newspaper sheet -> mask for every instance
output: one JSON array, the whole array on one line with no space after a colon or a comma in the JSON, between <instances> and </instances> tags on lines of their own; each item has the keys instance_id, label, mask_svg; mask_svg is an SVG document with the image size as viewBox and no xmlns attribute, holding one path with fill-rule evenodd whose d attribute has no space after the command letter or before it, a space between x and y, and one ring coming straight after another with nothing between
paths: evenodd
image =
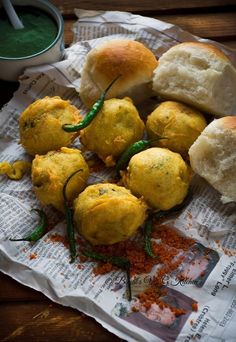
<instances>
[{"instance_id":1,"label":"newspaper sheet","mask_svg":"<svg viewBox=\"0 0 236 342\"><path fill-rule=\"evenodd\" d=\"M74 263L69 263L69 250L61 243L50 240L53 233L65 236L65 219L51 208L46 209L54 228L36 243L9 241L9 237L21 237L32 231L36 217L30 213L30 208L40 206L32 190L31 178L27 175L20 181L14 182L1 175L0 190L0 270L23 284L42 292L52 300L63 305L73 307L93 317L107 329L126 341L178 341L185 342L193 340L212 341L235 341L236 329L236 258L234 254L236 243L236 207L232 202L224 205L220 202L220 195L201 179L195 175L192 182L193 198L184 211L172 221L173 226L187 236L193 237L198 247L188 253L188 263L181 268L192 266L197 259L205 275L199 284L179 280L173 275L165 279L169 297L177 305L186 309L186 314L178 317L171 317L171 322L162 318L162 313L152 315L146 312L134 312L130 310L132 304L127 301L126 294L125 273L121 270L113 271L105 275L93 276L93 263L80 263L79 259ZM10 102L2 108L0 116L0 161L13 161L17 159L30 159L19 144L18 119L19 115L30 103L39 98L57 95L69 100L79 108L83 108L76 90L80 83L80 72L87 53L101 41L122 38L138 40L147 46L159 57L165 51L178 42L204 40L190 34L171 24L125 12L97 12L75 9L79 19L74 26L74 41L71 47L66 49L64 59L57 63L27 69L21 79L19 88ZM134 294L143 289L148 275L141 275L138 280L132 278L132 288ZM93 183L112 176L112 172L106 170L102 173L91 175L89 182ZM215 42L212 43L220 46L236 66L236 52ZM207 247L209 252L209 262L202 262L201 257ZM190 306L194 302L198 302L198 312L193 312Z\"/></svg>"}]
</instances>

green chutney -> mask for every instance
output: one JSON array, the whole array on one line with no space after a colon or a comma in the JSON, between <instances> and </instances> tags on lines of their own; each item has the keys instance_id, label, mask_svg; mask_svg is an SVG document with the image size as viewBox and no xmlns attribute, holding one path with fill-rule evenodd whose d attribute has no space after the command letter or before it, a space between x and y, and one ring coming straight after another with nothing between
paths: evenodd
<instances>
[{"instance_id":1,"label":"green chutney","mask_svg":"<svg viewBox=\"0 0 236 342\"><path fill-rule=\"evenodd\" d=\"M27 57L33 55L42 51L51 45L55 39L58 33L58 28L56 23L52 17L48 14L35 7L21 6L15 6L16 11L22 22L25 28L17 30L13 28L7 17L7 15L3 8L0 11L0 57L11 58Z\"/></svg>"}]
</instances>

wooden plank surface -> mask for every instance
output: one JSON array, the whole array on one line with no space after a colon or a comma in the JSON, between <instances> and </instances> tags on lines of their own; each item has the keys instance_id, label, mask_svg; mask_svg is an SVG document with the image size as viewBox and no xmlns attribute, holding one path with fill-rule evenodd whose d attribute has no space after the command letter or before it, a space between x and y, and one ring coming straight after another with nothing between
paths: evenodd
<instances>
[{"instance_id":1,"label":"wooden plank surface","mask_svg":"<svg viewBox=\"0 0 236 342\"><path fill-rule=\"evenodd\" d=\"M154 18L163 21L176 25L189 32L195 35L199 36L203 38L207 38L215 40L226 41L226 44L229 39L236 39L236 11L231 13L225 12L227 13L201 13L197 15L193 14L175 15L155 15ZM67 46L72 42L73 34L72 30L72 26L76 21L76 19L68 19L65 23L65 42Z\"/></svg>"},{"instance_id":2,"label":"wooden plank surface","mask_svg":"<svg viewBox=\"0 0 236 342\"><path fill-rule=\"evenodd\" d=\"M107 341L118 342L122 340L111 334L100 325L93 319L86 316L73 309L52 303L45 300L38 302L22 302L12 303L14 302L0 304L0 342L12 341L17 342L38 341L36 342L61 341L65 342L88 341L105 342Z\"/></svg>"},{"instance_id":3,"label":"wooden plank surface","mask_svg":"<svg viewBox=\"0 0 236 342\"><path fill-rule=\"evenodd\" d=\"M51 2L57 6L61 11L65 15L72 14L74 8L81 8L91 10L117 10L122 11L143 12L152 11L152 13L155 11L169 11L192 10L196 11L200 9L213 9L224 8L227 6L236 6L236 0L193 0L189 1L183 0L175 0L171 1L167 0L142 0L144 1L122 0L117 1L111 0L101 0L97 1L87 0L67 0L63 1L59 0L51 0Z\"/></svg>"},{"instance_id":4,"label":"wooden plank surface","mask_svg":"<svg viewBox=\"0 0 236 342\"><path fill-rule=\"evenodd\" d=\"M63 342L84 341L100 341L115 342L121 340L107 331L93 319L82 314L76 310L58 305L52 302L42 294L18 283L4 274L0 273L0 341L15 341L13 342L30 341L44 342L51 341ZM164 0L145 0L141 1L125 0L105 0L101 1L89 0L51 0L61 11L65 19L65 42L67 47L72 41L73 36L71 28L76 19L73 9L77 7L92 10L118 10L129 11L149 16L178 25L182 28L196 35L207 38L213 39L232 47L236 48L236 0L194 0L190 1L184 0L176 0L172 1ZM1 92L0 95L0 107L11 98L13 93L18 88L18 83L9 83L0 81Z\"/></svg>"},{"instance_id":5,"label":"wooden plank surface","mask_svg":"<svg viewBox=\"0 0 236 342\"><path fill-rule=\"evenodd\" d=\"M34 290L19 283L15 281L10 277L4 274L0 273L0 303L7 302L16 302L21 301L25 302L34 300L35 301L45 300L45 296L40 292ZM1 321L0 319L0 323L1 325Z\"/></svg>"}]
</instances>

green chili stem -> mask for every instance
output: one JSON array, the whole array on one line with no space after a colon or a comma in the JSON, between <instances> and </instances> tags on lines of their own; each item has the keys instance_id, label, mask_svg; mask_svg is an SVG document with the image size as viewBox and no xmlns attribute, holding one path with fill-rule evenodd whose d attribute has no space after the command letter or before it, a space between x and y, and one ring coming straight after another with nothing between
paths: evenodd
<instances>
[{"instance_id":1,"label":"green chili stem","mask_svg":"<svg viewBox=\"0 0 236 342\"><path fill-rule=\"evenodd\" d=\"M83 251L82 254L87 257L101 261L107 262L113 264L113 265L121 268L125 268L129 262L129 260L123 257L115 256L111 256L102 254L92 251Z\"/></svg>"},{"instance_id":2,"label":"green chili stem","mask_svg":"<svg viewBox=\"0 0 236 342\"><path fill-rule=\"evenodd\" d=\"M30 211L34 211L37 212L40 218L40 220L37 226L33 232L29 235L23 238L17 239L11 239L10 237L10 241L26 241L35 242L37 241L45 234L47 226L48 226L48 222L46 214L45 215L44 211L37 209L33 209Z\"/></svg>"},{"instance_id":3,"label":"green chili stem","mask_svg":"<svg viewBox=\"0 0 236 342\"><path fill-rule=\"evenodd\" d=\"M153 228L153 224L152 219L148 219L144 227L144 249L147 255L152 258L156 258L159 256L154 255L152 250L151 233Z\"/></svg>"},{"instance_id":4,"label":"green chili stem","mask_svg":"<svg viewBox=\"0 0 236 342\"><path fill-rule=\"evenodd\" d=\"M103 105L105 100L105 96L112 86L121 75L119 75L112 81L94 104L91 109L85 117L80 123L74 125L72 124L65 124L61 127L67 132L75 132L80 130L88 126L98 113L101 109Z\"/></svg>"},{"instance_id":5,"label":"green chili stem","mask_svg":"<svg viewBox=\"0 0 236 342\"><path fill-rule=\"evenodd\" d=\"M79 169L72 173L66 180L63 186L63 191L62 189L64 202L65 214L67 230L67 237L69 244L71 260L70 262L74 262L76 257L76 244L74 234L73 214L72 210L70 207L69 202L66 195L66 189L69 182L74 175L83 170L81 169Z\"/></svg>"},{"instance_id":6,"label":"green chili stem","mask_svg":"<svg viewBox=\"0 0 236 342\"><path fill-rule=\"evenodd\" d=\"M125 150L119 159L116 165L116 171L118 175L119 173L119 171L125 169L127 166L131 157L140 152L150 147L153 142L162 139L167 139L164 137L160 137L162 136L158 137L154 140L140 140L131 145L127 150Z\"/></svg>"},{"instance_id":7,"label":"green chili stem","mask_svg":"<svg viewBox=\"0 0 236 342\"><path fill-rule=\"evenodd\" d=\"M83 255L92 259L110 263L113 265L125 270L126 271L127 279L128 299L130 302L132 298L131 284L130 279L130 263L128 259L123 257L114 256L110 256L94 252L95 251L83 251L82 254Z\"/></svg>"},{"instance_id":8,"label":"green chili stem","mask_svg":"<svg viewBox=\"0 0 236 342\"><path fill-rule=\"evenodd\" d=\"M130 263L126 268L127 284L128 296L127 294L128 300L129 301L133 300L132 299L132 293L130 275Z\"/></svg>"}]
</instances>

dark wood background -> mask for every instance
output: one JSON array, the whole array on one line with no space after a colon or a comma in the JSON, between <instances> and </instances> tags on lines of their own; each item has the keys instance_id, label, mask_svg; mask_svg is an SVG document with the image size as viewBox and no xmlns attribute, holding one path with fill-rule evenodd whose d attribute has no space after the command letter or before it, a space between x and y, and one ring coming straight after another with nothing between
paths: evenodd
<instances>
[{"instance_id":1,"label":"dark wood background","mask_svg":"<svg viewBox=\"0 0 236 342\"><path fill-rule=\"evenodd\" d=\"M23 286L0 272L0 341L35 341L40 342L45 341L69 342L78 341L117 341L121 340L107 331L93 319L75 310L55 304L48 299L42 294L29 288ZM139 14L152 17L178 25L182 28L196 35L218 41L231 47L236 48L236 0L171 0L145 0L141 1L123 0L109 0L105 1L93 0L66 1L60 0L51 0L60 10L65 20L65 42L67 47L72 41L71 25L75 22L76 18L73 11L74 7L92 10L114 10L129 11ZM11 98L13 93L18 88L18 83L11 83L0 81L0 104L1 106Z\"/></svg>"}]
</instances>

